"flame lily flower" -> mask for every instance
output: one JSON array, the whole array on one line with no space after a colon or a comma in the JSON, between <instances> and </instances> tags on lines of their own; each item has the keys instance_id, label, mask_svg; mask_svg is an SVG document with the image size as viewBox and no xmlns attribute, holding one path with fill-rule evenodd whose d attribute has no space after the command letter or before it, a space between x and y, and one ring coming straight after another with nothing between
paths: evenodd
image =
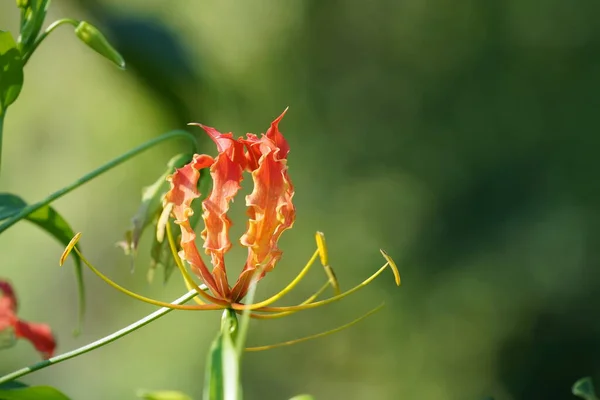
<instances>
[{"instance_id":1,"label":"flame lily flower","mask_svg":"<svg viewBox=\"0 0 600 400\"><path fill-rule=\"evenodd\" d=\"M27 322L18 318L16 314L17 308L17 301L15 293L11 285L6 281L0 279L0 291L2 295L0 298L0 332L9 334L15 338L23 338L31 342L44 358L50 358L54 353L56 346L56 341L49 326L45 324Z\"/></svg>"},{"instance_id":2,"label":"flame lily flower","mask_svg":"<svg viewBox=\"0 0 600 400\"><path fill-rule=\"evenodd\" d=\"M75 246L81 234L74 237L61 258L61 265L71 250L77 252L85 264L99 277L115 288L139 300L163 307L188 310L218 310L228 309L240 313L245 310L250 310L250 317L261 319L282 317L301 310L314 308L337 301L359 290L370 283L388 267L392 269L396 283L400 286L400 276L393 260L381 249L382 254L386 262L380 269L364 281L353 288L341 293L333 270L329 265L325 236L319 231L316 235L316 250L306 265L292 281L278 293L263 301L251 304L242 303L250 287L275 268L282 255L277 243L282 233L293 226L296 212L293 203L294 187L288 174L287 158L290 148L279 129L279 124L287 110L272 122L266 133L260 137L250 133L244 137L234 138L232 133L221 133L214 128L192 123L203 129L216 145L218 152L216 157L197 153L190 163L178 169L168 178L171 186L164 199L164 208L157 227L157 236L163 236L165 230L173 256L188 288L195 289L198 295L194 300L199 304L191 305L166 303L138 295L120 286L105 276L88 261ZM248 220L247 229L240 239L240 244L248 249L248 254L243 270L233 285L229 284L225 264L224 255L232 246L229 236L229 229L232 223L227 214L231 202L238 192L244 173L249 173L254 184L253 191L246 198ZM304 278L318 258L328 276L328 283L299 305L275 307L271 305L288 293ZM196 235L190 224L190 217L196 212L201 212L205 227L200 235L204 242L204 251L210 258L212 270L206 265L195 243ZM194 201L203 195L198 190L200 170L209 169L213 184L212 189L198 207ZM179 253L168 220L172 215L181 230ZM200 288L186 269L183 260L189 264L193 273L204 283L207 290ZM323 300L315 300L331 285L336 295Z\"/></svg>"}]
</instances>

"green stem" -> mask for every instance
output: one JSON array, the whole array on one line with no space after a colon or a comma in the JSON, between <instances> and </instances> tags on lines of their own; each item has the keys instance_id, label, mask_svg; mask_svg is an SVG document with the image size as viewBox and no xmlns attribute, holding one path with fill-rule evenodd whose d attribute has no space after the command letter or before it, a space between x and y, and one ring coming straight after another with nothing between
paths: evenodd
<instances>
[{"instance_id":1,"label":"green stem","mask_svg":"<svg viewBox=\"0 0 600 400\"><path fill-rule=\"evenodd\" d=\"M56 21L49 26L36 40L31 47L23 57L22 60L24 66L33 53L46 37L53 31L61 25L68 24L72 25L77 28L80 22L70 18L65 18Z\"/></svg>"},{"instance_id":2,"label":"green stem","mask_svg":"<svg viewBox=\"0 0 600 400\"><path fill-rule=\"evenodd\" d=\"M187 131L179 130L174 130L148 141L116 158L96 169L90 172L72 183L53 193L39 202L27 206L21 209L21 211L5 221L0 227L0 234L20 220L39 209L51 203L55 200L61 197L91 180L144 151L158 144L175 137L182 136L192 141L197 151L197 142L194 136Z\"/></svg>"},{"instance_id":3,"label":"green stem","mask_svg":"<svg viewBox=\"0 0 600 400\"><path fill-rule=\"evenodd\" d=\"M120 338L129 334L155 320L174 310L171 308L163 307L134 323L107 336L92 343L83 346L77 349L62 354L21 369L0 377L0 385L42 369L59 363L94 350L110 343ZM178 305L182 304L190 300L197 294L195 288L171 303L171 304ZM203 284L203 290L207 289Z\"/></svg>"},{"instance_id":4,"label":"green stem","mask_svg":"<svg viewBox=\"0 0 600 400\"><path fill-rule=\"evenodd\" d=\"M6 111L0 109L0 167L1 169L2 155L2 145L3 133L3 129L4 119Z\"/></svg>"},{"instance_id":5,"label":"green stem","mask_svg":"<svg viewBox=\"0 0 600 400\"><path fill-rule=\"evenodd\" d=\"M246 338L249 326L250 315L252 312L250 308L248 308L243 311L237 333L237 340L235 344L237 353L240 360L244 352ZM251 279L251 282L245 299L246 304L253 304L254 299L258 280L258 276L260 276L260 272L254 275Z\"/></svg>"}]
</instances>

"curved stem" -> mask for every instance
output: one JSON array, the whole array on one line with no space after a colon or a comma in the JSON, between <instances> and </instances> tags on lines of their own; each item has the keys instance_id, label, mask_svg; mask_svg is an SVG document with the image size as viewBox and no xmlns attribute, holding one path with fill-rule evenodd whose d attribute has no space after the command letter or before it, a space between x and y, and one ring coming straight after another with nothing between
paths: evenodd
<instances>
[{"instance_id":1,"label":"curved stem","mask_svg":"<svg viewBox=\"0 0 600 400\"><path fill-rule=\"evenodd\" d=\"M67 360L86 353L101 347L129 334L155 320L165 315L174 309L163 307L134 323L103 338L74 350L62 354L21 369L0 377L0 384L5 383L47 367ZM188 301L198 294L193 290L182 296L171 303L173 305L180 305Z\"/></svg>"},{"instance_id":2,"label":"curved stem","mask_svg":"<svg viewBox=\"0 0 600 400\"><path fill-rule=\"evenodd\" d=\"M396 267L386 262L380 269L368 278L356 286L338 295L319 301L295 306L279 307L262 307L256 310L253 305L232 304L232 307L235 311L248 309L265 312L273 312L296 311L315 308L338 301L350 295L366 286L381 274L388 266L392 269Z\"/></svg>"},{"instance_id":3,"label":"curved stem","mask_svg":"<svg viewBox=\"0 0 600 400\"><path fill-rule=\"evenodd\" d=\"M28 60L36 49L49 34L61 25L68 24L72 25L76 28L80 22L70 18L65 18L56 21L49 26L35 41L27 52L22 59L24 66Z\"/></svg>"},{"instance_id":4,"label":"curved stem","mask_svg":"<svg viewBox=\"0 0 600 400\"><path fill-rule=\"evenodd\" d=\"M4 115L5 117L6 110L4 110L0 109L0 168L1 170L2 152L2 145L3 133Z\"/></svg>"},{"instance_id":5,"label":"curved stem","mask_svg":"<svg viewBox=\"0 0 600 400\"><path fill-rule=\"evenodd\" d=\"M281 318L294 313L298 311L285 311L283 312L278 312L270 314L252 313L250 315L251 318L260 319L270 319ZM332 283L328 281L316 292L308 298L299 305L303 305L311 303L317 299ZM241 311L236 311L239 312Z\"/></svg>"},{"instance_id":6,"label":"curved stem","mask_svg":"<svg viewBox=\"0 0 600 400\"><path fill-rule=\"evenodd\" d=\"M190 140L194 145L196 151L197 149L197 142L195 137L187 131L179 130L174 130L152 139L133 149L112 160L100 167L90 172L72 183L53 193L39 202L27 206L0 225L0 234L20 220L26 217L37 210L51 203L55 200L65 195L100 175L148 149L163 142L171 139L175 137L184 137Z\"/></svg>"},{"instance_id":7,"label":"curved stem","mask_svg":"<svg viewBox=\"0 0 600 400\"><path fill-rule=\"evenodd\" d=\"M249 347L244 350L247 352L251 352L267 350L280 347L292 345L306 341L330 335L338 332L348 328L358 323L377 312L381 310L384 306L383 302L382 304L375 308L358 318L348 323L333 329L323 332L315 334L305 337L271 345L259 346L253 347Z\"/></svg>"}]
</instances>

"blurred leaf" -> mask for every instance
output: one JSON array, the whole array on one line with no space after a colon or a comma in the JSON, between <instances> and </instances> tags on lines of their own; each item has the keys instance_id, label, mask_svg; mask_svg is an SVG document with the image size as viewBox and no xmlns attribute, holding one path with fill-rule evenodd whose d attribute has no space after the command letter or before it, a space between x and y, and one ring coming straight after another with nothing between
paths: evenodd
<instances>
[{"instance_id":1,"label":"blurred leaf","mask_svg":"<svg viewBox=\"0 0 600 400\"><path fill-rule=\"evenodd\" d=\"M29 386L21 382L15 381L10 381L0 385L0 390L6 390L10 389L25 388Z\"/></svg>"},{"instance_id":2,"label":"blurred leaf","mask_svg":"<svg viewBox=\"0 0 600 400\"><path fill-rule=\"evenodd\" d=\"M593 383L591 377L584 377L575 382L572 388L572 393L577 396L578 396L586 400L598 400L595 391Z\"/></svg>"},{"instance_id":3,"label":"blurred leaf","mask_svg":"<svg viewBox=\"0 0 600 400\"><path fill-rule=\"evenodd\" d=\"M137 396L143 399L148 400L193 400L190 396L178 391L158 391L146 392L142 391L138 392Z\"/></svg>"},{"instance_id":4,"label":"blurred leaf","mask_svg":"<svg viewBox=\"0 0 600 400\"><path fill-rule=\"evenodd\" d=\"M4 219L8 218L16 214L23 208L27 205L21 198L15 195L10 194L6 193L0 193L0 221Z\"/></svg>"},{"instance_id":5,"label":"blurred leaf","mask_svg":"<svg viewBox=\"0 0 600 400\"><path fill-rule=\"evenodd\" d=\"M69 244L75 233L65 219L53 208L49 206L45 206L24 217L29 221L35 224L48 233L65 246ZM18 196L7 193L0 193L0 220L7 218L19 212L27 205L25 201ZM79 296L79 325L76 334L80 331L85 310L85 290L81 260L77 254L73 252Z\"/></svg>"},{"instance_id":6,"label":"blurred leaf","mask_svg":"<svg viewBox=\"0 0 600 400\"><path fill-rule=\"evenodd\" d=\"M111 45L103 34L95 27L86 21L83 21L76 27L75 32L78 38L91 48L124 70L125 67L125 61L118 51Z\"/></svg>"},{"instance_id":7,"label":"blurred leaf","mask_svg":"<svg viewBox=\"0 0 600 400\"><path fill-rule=\"evenodd\" d=\"M21 55L18 49L15 41L10 32L0 31L0 115L4 113L9 105L13 103L17 98L21 90L23 83L23 73Z\"/></svg>"},{"instance_id":8,"label":"blurred leaf","mask_svg":"<svg viewBox=\"0 0 600 400\"><path fill-rule=\"evenodd\" d=\"M68 397L53 387L47 386L35 386L31 387L20 387L12 389L0 389L0 400L69 400L69 397Z\"/></svg>"},{"instance_id":9,"label":"blurred leaf","mask_svg":"<svg viewBox=\"0 0 600 400\"><path fill-rule=\"evenodd\" d=\"M241 400L242 396L241 393L239 377L239 358L232 338L237 328L237 320L233 311L225 309L222 321L221 331L213 343L209 352L207 363L205 378L205 385L203 395L203 400Z\"/></svg>"},{"instance_id":10,"label":"blurred leaf","mask_svg":"<svg viewBox=\"0 0 600 400\"><path fill-rule=\"evenodd\" d=\"M166 179L168 175L172 174L176 168L180 168L192 160L192 154L178 154L168 162L166 171L151 185L142 189L142 200L141 204L132 220L132 227L125 234L125 240L117 244L124 249L125 254L131 256L131 267L133 271L137 254L139 241L145 229L151 224L155 226L162 211L162 201L165 194L169 189L170 185ZM158 266L163 266L165 270L165 274L164 279L165 283L176 265L172 256L167 242L163 240L159 241L156 234L156 229L154 229L155 234L151 248L151 258L150 269L148 273L148 280L152 281L155 271ZM174 230L176 226L174 224L170 227Z\"/></svg>"},{"instance_id":11,"label":"blurred leaf","mask_svg":"<svg viewBox=\"0 0 600 400\"><path fill-rule=\"evenodd\" d=\"M50 3L50 0L30 0L25 8L22 8L21 31L19 39L19 43L24 54L27 53L37 38L43 24L46 14L47 9Z\"/></svg>"},{"instance_id":12,"label":"blurred leaf","mask_svg":"<svg viewBox=\"0 0 600 400\"><path fill-rule=\"evenodd\" d=\"M303 395L299 395L292 398L289 400L314 400L316 399L312 396L307 394L301 394Z\"/></svg>"}]
</instances>

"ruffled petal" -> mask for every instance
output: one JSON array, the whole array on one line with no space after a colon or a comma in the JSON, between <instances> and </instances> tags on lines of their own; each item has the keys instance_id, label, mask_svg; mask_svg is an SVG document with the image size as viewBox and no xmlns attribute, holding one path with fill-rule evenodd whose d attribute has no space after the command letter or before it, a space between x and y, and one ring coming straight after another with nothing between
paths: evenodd
<instances>
[{"instance_id":1,"label":"ruffled petal","mask_svg":"<svg viewBox=\"0 0 600 400\"><path fill-rule=\"evenodd\" d=\"M254 186L253 192L246 197L247 211L249 218L248 229L240 240L242 245L248 247L248 256L246 264L232 292L232 299L239 300L245 295L250 281L249 277L257 267L262 267L263 271L260 277L274 268L282 253L277 246L278 239L285 230L291 228L295 219L295 208L292 202L294 189L287 172L287 154L290 148L276 126L283 114L272 125L267 134L259 140L246 141L249 153L260 152L260 156L257 168L252 171Z\"/></svg>"},{"instance_id":2,"label":"ruffled petal","mask_svg":"<svg viewBox=\"0 0 600 400\"><path fill-rule=\"evenodd\" d=\"M16 313L17 301L15 293L11 285L6 281L0 281L0 292L2 292L2 297L0 297L0 332L7 333L15 338L23 338L30 341L41 354L45 358L50 358L54 353L56 346L56 341L49 326L45 324L33 323L29 323L18 319ZM12 341L8 340L7 343Z\"/></svg>"},{"instance_id":3,"label":"ruffled petal","mask_svg":"<svg viewBox=\"0 0 600 400\"><path fill-rule=\"evenodd\" d=\"M197 187L201 169L210 167L215 161L212 157L205 155L195 155L191 163L179 169L167 179L171 182L171 188L165 197L165 207L172 204L172 212L176 219L175 222L181 227L181 246L182 250L180 255L190 264L193 272L201 278L203 282L207 285L215 296L222 297L220 289L215 280L203 261L195 244L196 235L190 224L190 217L194 212L191 206L194 199L198 198L200 194Z\"/></svg>"},{"instance_id":4,"label":"ruffled petal","mask_svg":"<svg viewBox=\"0 0 600 400\"><path fill-rule=\"evenodd\" d=\"M203 218L206 226L201 235L204 240L204 246L206 253L210 255L213 266L213 275L222 294L228 298L230 289L228 284L224 259L224 255L231 247L229 236L229 229L232 223L227 214L231 202L241 187L242 175L246 165L246 158L244 154L244 144L240 141L234 140L231 134L220 134L216 129L200 125L209 135L217 145L219 153L210 169L213 182L213 187L211 193L203 202Z\"/></svg>"},{"instance_id":5,"label":"ruffled petal","mask_svg":"<svg viewBox=\"0 0 600 400\"><path fill-rule=\"evenodd\" d=\"M23 338L31 342L33 345L41 354L45 359L52 357L56 348L56 341L50 327L46 324L34 323L29 323L21 320L17 320L14 326L14 333L17 338Z\"/></svg>"}]
</instances>

